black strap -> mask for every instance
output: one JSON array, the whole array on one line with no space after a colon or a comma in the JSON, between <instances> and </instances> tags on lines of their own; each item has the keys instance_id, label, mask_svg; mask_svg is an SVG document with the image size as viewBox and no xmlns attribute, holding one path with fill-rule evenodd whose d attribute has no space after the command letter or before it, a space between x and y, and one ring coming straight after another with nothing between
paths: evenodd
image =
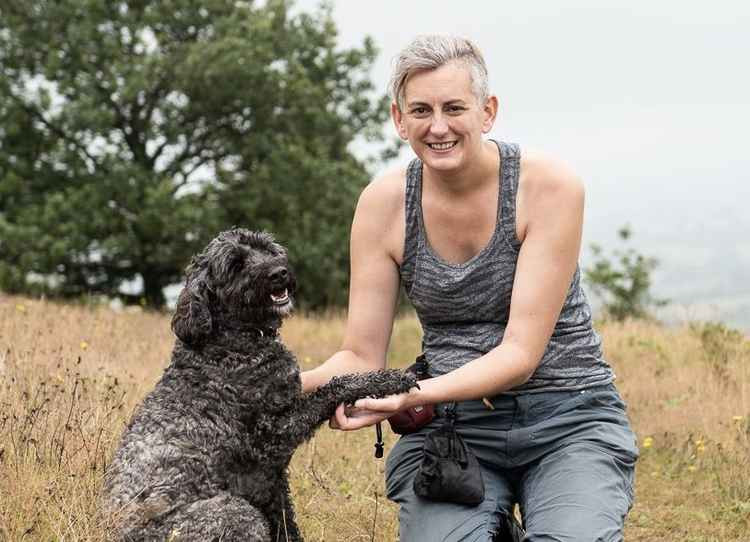
<instances>
[{"instance_id":1,"label":"black strap","mask_svg":"<svg viewBox=\"0 0 750 542\"><path fill-rule=\"evenodd\" d=\"M422 352L415 358L416 371L417 379L424 379L429 377L428 372L428 367L426 357L424 353L424 342L422 342ZM377 422L375 425L376 433L376 437L374 457L378 459L382 458L384 454L384 444L382 434L382 422Z\"/></svg>"},{"instance_id":2,"label":"black strap","mask_svg":"<svg viewBox=\"0 0 750 542\"><path fill-rule=\"evenodd\" d=\"M375 458L382 458L384 454L384 444L382 435L382 431L381 422L377 422L376 425L376 442L374 446L375 450L374 454Z\"/></svg>"},{"instance_id":3,"label":"black strap","mask_svg":"<svg viewBox=\"0 0 750 542\"><path fill-rule=\"evenodd\" d=\"M457 418L457 402L453 402L445 407L444 411L444 415L448 423L454 425Z\"/></svg>"},{"instance_id":4,"label":"black strap","mask_svg":"<svg viewBox=\"0 0 750 542\"><path fill-rule=\"evenodd\" d=\"M427 361L424 353L420 353L415 360L415 365L417 380L429 378Z\"/></svg>"}]
</instances>

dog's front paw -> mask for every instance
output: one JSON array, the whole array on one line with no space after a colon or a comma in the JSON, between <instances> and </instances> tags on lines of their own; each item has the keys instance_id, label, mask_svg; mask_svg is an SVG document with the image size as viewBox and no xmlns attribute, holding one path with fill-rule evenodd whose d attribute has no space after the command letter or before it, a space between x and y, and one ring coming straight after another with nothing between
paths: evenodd
<instances>
[{"instance_id":1,"label":"dog's front paw","mask_svg":"<svg viewBox=\"0 0 750 542\"><path fill-rule=\"evenodd\" d=\"M399 391L393 393L400 393L407 392L411 389L415 387L419 389L420 387L418 383L416 375L410 372L399 370L395 377L395 384Z\"/></svg>"},{"instance_id":2,"label":"dog's front paw","mask_svg":"<svg viewBox=\"0 0 750 542\"><path fill-rule=\"evenodd\" d=\"M408 392L411 388L418 387L416 376L412 373L403 370L391 369L371 373L377 382L378 391L373 391L372 395L378 397L388 395Z\"/></svg>"},{"instance_id":3,"label":"dog's front paw","mask_svg":"<svg viewBox=\"0 0 750 542\"><path fill-rule=\"evenodd\" d=\"M329 384L334 391L343 395L345 402L352 402L364 397L383 397L389 395L408 392L411 388L418 387L415 375L405 371L392 369L356 374L350 374L332 378Z\"/></svg>"}]
</instances>

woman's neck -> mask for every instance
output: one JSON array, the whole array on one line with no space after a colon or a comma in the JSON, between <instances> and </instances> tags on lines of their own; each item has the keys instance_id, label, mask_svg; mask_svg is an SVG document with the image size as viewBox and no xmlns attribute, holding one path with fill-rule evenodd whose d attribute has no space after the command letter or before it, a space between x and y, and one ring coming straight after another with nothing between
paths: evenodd
<instances>
[{"instance_id":1,"label":"woman's neck","mask_svg":"<svg viewBox=\"0 0 750 542\"><path fill-rule=\"evenodd\" d=\"M425 163L423 173L423 182L429 183L436 192L456 197L482 188L488 183L497 183L499 167L499 151L494 143L490 141L483 141L476 155L469 160L466 167L450 171L431 170Z\"/></svg>"}]
</instances>

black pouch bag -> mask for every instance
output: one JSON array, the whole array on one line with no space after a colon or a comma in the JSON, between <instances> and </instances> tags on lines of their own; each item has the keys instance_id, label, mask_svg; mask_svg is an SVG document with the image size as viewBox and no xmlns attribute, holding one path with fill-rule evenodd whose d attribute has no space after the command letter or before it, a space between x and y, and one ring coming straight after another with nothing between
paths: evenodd
<instances>
[{"instance_id":1,"label":"black pouch bag","mask_svg":"<svg viewBox=\"0 0 750 542\"><path fill-rule=\"evenodd\" d=\"M476 458L455 429L455 404L446 409L446 421L442 426L426 435L423 448L423 458L413 484L416 495L430 500L469 505L479 505L484 499L484 486L480 469Z\"/></svg>"}]
</instances>

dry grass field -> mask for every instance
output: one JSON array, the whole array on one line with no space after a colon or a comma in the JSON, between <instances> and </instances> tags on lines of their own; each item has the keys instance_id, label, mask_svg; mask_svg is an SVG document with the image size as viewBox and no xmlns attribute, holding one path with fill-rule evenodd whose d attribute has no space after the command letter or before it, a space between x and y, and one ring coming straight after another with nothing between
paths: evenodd
<instances>
[{"instance_id":1,"label":"dry grass field","mask_svg":"<svg viewBox=\"0 0 750 542\"><path fill-rule=\"evenodd\" d=\"M107 308L65 305L0 295L0 541L105 541L108 527L97 511L97 491L117 438L135 405L159 377L173 345L168 316L144 312L114 312ZM618 385L627 402L642 452L637 475L637 502L628 518L626 541L750 541L750 340L718 324L696 324L676 329L650 323L602 324L606 353L618 375ZM372 458L374 430L344 433L322 428L313 440L299 449L290 468L298 518L307 541L396 541L397 509L383 497L383 461ZM343 320L336 316L297 317L286 322L282 335L304 366L314 366L336 349L343 330ZM390 359L404 364L417 353L420 330L413 316L397 321ZM395 441L392 435L386 434L388 447Z\"/></svg>"}]
</instances>

